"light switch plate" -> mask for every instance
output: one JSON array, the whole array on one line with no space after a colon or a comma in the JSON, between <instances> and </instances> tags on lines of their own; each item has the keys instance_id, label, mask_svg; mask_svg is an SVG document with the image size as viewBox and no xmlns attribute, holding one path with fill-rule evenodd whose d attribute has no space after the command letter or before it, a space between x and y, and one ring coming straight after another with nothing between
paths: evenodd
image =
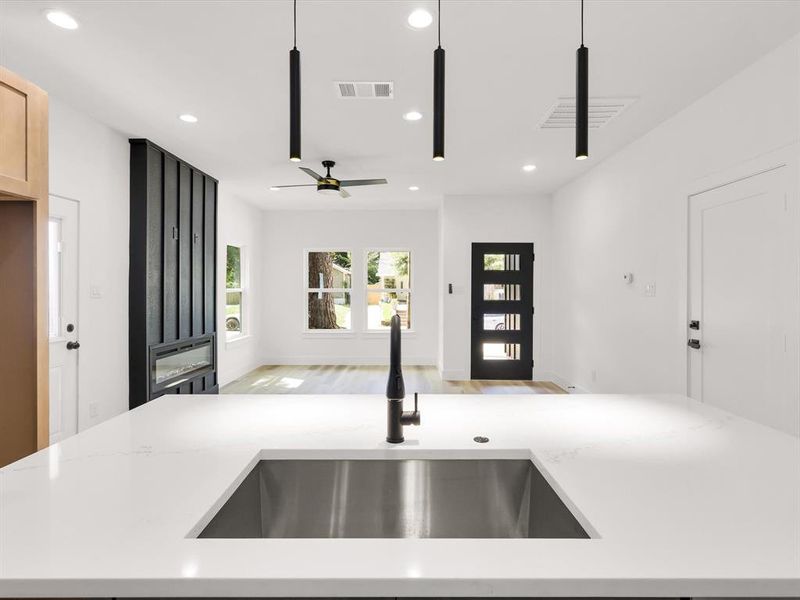
<instances>
[{"instance_id":1,"label":"light switch plate","mask_svg":"<svg viewBox=\"0 0 800 600\"><path fill-rule=\"evenodd\" d=\"M655 297L656 295L656 283L654 282L648 282L645 286L645 296L648 297Z\"/></svg>"},{"instance_id":2,"label":"light switch plate","mask_svg":"<svg viewBox=\"0 0 800 600\"><path fill-rule=\"evenodd\" d=\"M98 299L102 298L102 290L99 286L95 285L91 285L90 288L90 298L94 299Z\"/></svg>"}]
</instances>

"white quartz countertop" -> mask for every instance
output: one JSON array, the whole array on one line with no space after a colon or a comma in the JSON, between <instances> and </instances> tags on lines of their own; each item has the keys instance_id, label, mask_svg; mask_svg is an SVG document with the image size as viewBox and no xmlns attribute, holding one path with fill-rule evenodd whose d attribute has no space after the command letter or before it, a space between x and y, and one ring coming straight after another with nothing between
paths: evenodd
<instances>
[{"instance_id":1,"label":"white quartz countertop","mask_svg":"<svg viewBox=\"0 0 800 600\"><path fill-rule=\"evenodd\" d=\"M153 596L716 596L800 596L800 440L680 396L544 395L483 396L421 395L422 427L406 427L406 443L397 446L385 443L386 399L375 395L251 396L165 396L0 470L0 596L22 597ZM491 458L529 456L594 539L193 539L192 535L259 458ZM488 444L473 443L476 434L491 438Z\"/></svg>"}]
</instances>

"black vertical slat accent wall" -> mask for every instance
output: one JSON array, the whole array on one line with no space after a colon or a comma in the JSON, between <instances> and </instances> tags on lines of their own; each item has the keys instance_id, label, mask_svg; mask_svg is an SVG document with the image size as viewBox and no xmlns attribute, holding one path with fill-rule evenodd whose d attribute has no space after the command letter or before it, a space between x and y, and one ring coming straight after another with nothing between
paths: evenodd
<instances>
[{"instance_id":1,"label":"black vertical slat accent wall","mask_svg":"<svg viewBox=\"0 0 800 600\"><path fill-rule=\"evenodd\" d=\"M216 393L216 370L182 383L167 392L151 393L150 347L164 343L188 341L199 336L216 335L216 242L218 181L147 140L131 139L129 315L129 406L134 408L164 393Z\"/></svg>"},{"instance_id":2,"label":"black vertical slat accent wall","mask_svg":"<svg viewBox=\"0 0 800 600\"><path fill-rule=\"evenodd\" d=\"M162 207L163 185L163 157L160 152L152 148L147 148L147 194L145 202L147 213L147 236L144 250L146 257L146 295L145 300L147 312L147 318L144 325L149 340L161 339L162 331L163 274L162 265L163 256L162 247L163 212Z\"/></svg>"},{"instance_id":3,"label":"black vertical slat accent wall","mask_svg":"<svg viewBox=\"0 0 800 600\"><path fill-rule=\"evenodd\" d=\"M191 250L192 246L191 225L191 193L192 171L190 167L183 163L179 163L179 206L178 210L179 226L179 251L178 262L179 266L178 287L178 305L179 339L185 339L191 337Z\"/></svg>"},{"instance_id":4,"label":"black vertical slat accent wall","mask_svg":"<svg viewBox=\"0 0 800 600\"><path fill-rule=\"evenodd\" d=\"M215 331L216 313L216 234L217 212L217 182L206 177L205 184L204 225L204 236L205 242L203 246L204 250L204 333L208 334ZM208 390L216 385L216 372L211 372L205 376L205 385Z\"/></svg>"},{"instance_id":5,"label":"black vertical slat accent wall","mask_svg":"<svg viewBox=\"0 0 800 600\"><path fill-rule=\"evenodd\" d=\"M162 342L178 341L178 246L179 242L178 217L178 161L169 156L164 156L163 232L163 278L164 282L163 291L163 329ZM175 283L167 286L167 282Z\"/></svg>"},{"instance_id":6,"label":"black vertical slat accent wall","mask_svg":"<svg viewBox=\"0 0 800 600\"><path fill-rule=\"evenodd\" d=\"M194 171L192 179L192 199L191 203L192 223L191 227L192 235L192 266L191 270L192 286L191 302L192 322L192 336L204 334L203 321L203 305L204 295L203 290L204 264L204 176L200 173Z\"/></svg>"}]
</instances>

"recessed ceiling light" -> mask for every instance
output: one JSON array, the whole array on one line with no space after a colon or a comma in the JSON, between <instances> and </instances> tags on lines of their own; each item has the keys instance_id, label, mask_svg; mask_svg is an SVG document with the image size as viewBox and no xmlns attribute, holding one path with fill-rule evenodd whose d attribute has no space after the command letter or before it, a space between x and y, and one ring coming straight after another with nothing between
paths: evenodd
<instances>
[{"instance_id":1,"label":"recessed ceiling light","mask_svg":"<svg viewBox=\"0 0 800 600\"><path fill-rule=\"evenodd\" d=\"M191 114L181 114L179 117L180 120L187 123L197 123L199 119L195 116Z\"/></svg>"},{"instance_id":2,"label":"recessed ceiling light","mask_svg":"<svg viewBox=\"0 0 800 600\"><path fill-rule=\"evenodd\" d=\"M536 165L531 164L527 164L522 167L523 171L527 172L531 172L535 170L536 169Z\"/></svg>"},{"instance_id":3,"label":"recessed ceiling light","mask_svg":"<svg viewBox=\"0 0 800 600\"><path fill-rule=\"evenodd\" d=\"M423 116L420 112L416 111L409 111L403 115L403 118L408 121L416 121L421 120Z\"/></svg>"},{"instance_id":4,"label":"recessed ceiling light","mask_svg":"<svg viewBox=\"0 0 800 600\"><path fill-rule=\"evenodd\" d=\"M53 24L64 29L73 30L78 29L78 23L71 15L59 10L51 10L46 13L46 18Z\"/></svg>"},{"instance_id":5,"label":"recessed ceiling light","mask_svg":"<svg viewBox=\"0 0 800 600\"><path fill-rule=\"evenodd\" d=\"M271 192L272 191L275 192L280 191L280 188L276 186L273 186L269 188Z\"/></svg>"},{"instance_id":6,"label":"recessed ceiling light","mask_svg":"<svg viewBox=\"0 0 800 600\"><path fill-rule=\"evenodd\" d=\"M433 21L433 17L430 12L424 9L416 9L409 15L407 20L409 25L410 26L415 29L422 29L430 26Z\"/></svg>"},{"instance_id":7,"label":"recessed ceiling light","mask_svg":"<svg viewBox=\"0 0 800 600\"><path fill-rule=\"evenodd\" d=\"M419 190L420 188L417 186L413 185L408 188L408 189L413 192L415 192Z\"/></svg>"}]
</instances>

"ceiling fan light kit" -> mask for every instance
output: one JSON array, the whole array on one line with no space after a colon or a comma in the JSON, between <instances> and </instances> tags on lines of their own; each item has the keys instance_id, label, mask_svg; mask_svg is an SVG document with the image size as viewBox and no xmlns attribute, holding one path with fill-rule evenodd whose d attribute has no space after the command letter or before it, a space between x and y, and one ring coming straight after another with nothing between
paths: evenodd
<instances>
[{"instance_id":1,"label":"ceiling fan light kit","mask_svg":"<svg viewBox=\"0 0 800 600\"><path fill-rule=\"evenodd\" d=\"M280 186L274 186L270 188L273 191L278 191L285 188L306 187L316 187L318 193L329 195L338 195L343 198L347 198L351 195L343 188L348 187L388 184L387 180L383 178L377 179L366 179L340 180L332 176L330 171L337 164L331 160L323 160L322 164L326 171L326 176L321 176L311 169L307 167L300 167L298 168L316 180L316 184L300 184Z\"/></svg>"}]
</instances>

